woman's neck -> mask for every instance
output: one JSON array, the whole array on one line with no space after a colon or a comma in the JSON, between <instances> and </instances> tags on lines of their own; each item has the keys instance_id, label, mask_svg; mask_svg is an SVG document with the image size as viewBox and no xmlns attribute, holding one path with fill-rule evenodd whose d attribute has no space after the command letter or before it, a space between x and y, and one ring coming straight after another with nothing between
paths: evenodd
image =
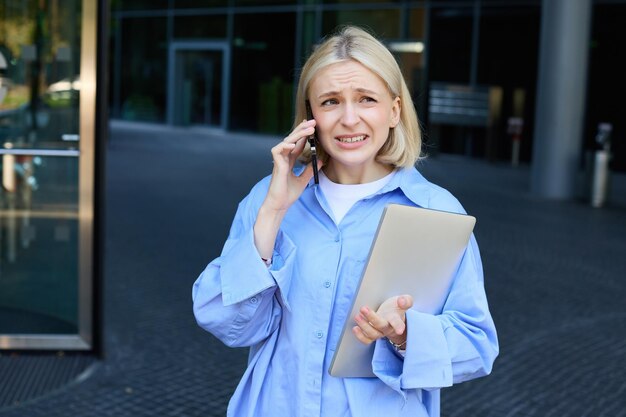
<instances>
[{"instance_id":1,"label":"woman's neck","mask_svg":"<svg viewBox=\"0 0 626 417\"><path fill-rule=\"evenodd\" d=\"M373 182L386 176L394 170L394 166L377 163L373 165L365 167L354 167L336 166L331 159L323 168L325 175L333 182L339 184L361 184Z\"/></svg>"}]
</instances>

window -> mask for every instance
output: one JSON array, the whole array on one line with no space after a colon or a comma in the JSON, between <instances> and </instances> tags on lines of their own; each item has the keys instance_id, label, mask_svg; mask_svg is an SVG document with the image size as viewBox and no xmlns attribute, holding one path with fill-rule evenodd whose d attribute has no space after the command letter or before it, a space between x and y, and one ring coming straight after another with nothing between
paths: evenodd
<instances>
[{"instance_id":1,"label":"window","mask_svg":"<svg viewBox=\"0 0 626 417\"><path fill-rule=\"evenodd\" d=\"M338 26L346 24L351 24L359 26L369 31L373 31L373 34L380 39L391 38L398 38L401 36L400 29L400 11L397 9L391 9L373 10L349 10L329 11L323 12L323 22L322 26L324 34L332 33Z\"/></svg>"},{"instance_id":2,"label":"window","mask_svg":"<svg viewBox=\"0 0 626 417\"><path fill-rule=\"evenodd\" d=\"M230 109L232 129L278 134L288 133L293 121L293 90L295 71L294 67L295 31L295 13L276 13L274 14L241 14L235 16L233 44L232 48L233 54Z\"/></svg>"},{"instance_id":3,"label":"window","mask_svg":"<svg viewBox=\"0 0 626 417\"><path fill-rule=\"evenodd\" d=\"M472 46L473 8L447 8L443 9L433 8L431 12L431 23L429 45L429 62L430 80L436 81L468 83L470 79L471 54Z\"/></svg>"},{"instance_id":4,"label":"window","mask_svg":"<svg viewBox=\"0 0 626 417\"><path fill-rule=\"evenodd\" d=\"M124 69L118 67L121 86L120 90L121 118L127 120L165 122L166 98L167 44L166 40L167 32L167 25L166 18L160 17L146 17L142 18L129 18L121 19L122 28L121 43L121 60Z\"/></svg>"},{"instance_id":5,"label":"window","mask_svg":"<svg viewBox=\"0 0 626 417\"><path fill-rule=\"evenodd\" d=\"M197 39L202 38L219 39L223 39L227 37L227 17L224 15L203 15L198 16L177 16L174 20L174 38L184 38Z\"/></svg>"}]
</instances>

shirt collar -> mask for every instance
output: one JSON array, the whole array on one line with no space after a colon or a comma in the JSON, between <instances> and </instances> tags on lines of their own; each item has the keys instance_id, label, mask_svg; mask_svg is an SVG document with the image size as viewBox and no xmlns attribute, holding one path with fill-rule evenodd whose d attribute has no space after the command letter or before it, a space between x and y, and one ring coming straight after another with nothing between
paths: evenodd
<instances>
[{"instance_id":1,"label":"shirt collar","mask_svg":"<svg viewBox=\"0 0 626 417\"><path fill-rule=\"evenodd\" d=\"M429 182L420 174L414 166L407 168L401 168L397 169L396 173L388 183L378 191L375 195L381 194L400 189L406 197L418 206L423 207L428 207L430 199L430 191ZM311 179L306 187L314 187L314 178ZM304 166L296 170L296 175L300 175L304 169Z\"/></svg>"},{"instance_id":2,"label":"shirt collar","mask_svg":"<svg viewBox=\"0 0 626 417\"><path fill-rule=\"evenodd\" d=\"M429 182L419 173L415 167L410 167L408 168L399 168L388 184L383 187L377 194L381 194L395 190L400 189L406 197L418 206L423 207L429 207L430 191Z\"/></svg>"}]
</instances>

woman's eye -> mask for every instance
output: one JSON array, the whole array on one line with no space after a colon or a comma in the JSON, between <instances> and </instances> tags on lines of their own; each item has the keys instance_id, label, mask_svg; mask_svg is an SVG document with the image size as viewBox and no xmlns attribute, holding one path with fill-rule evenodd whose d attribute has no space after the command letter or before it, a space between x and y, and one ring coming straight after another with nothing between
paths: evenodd
<instances>
[{"instance_id":1,"label":"woman's eye","mask_svg":"<svg viewBox=\"0 0 626 417\"><path fill-rule=\"evenodd\" d=\"M333 104L337 104L339 102L335 99L328 99L323 102L322 101L322 106L333 105Z\"/></svg>"},{"instance_id":2,"label":"woman's eye","mask_svg":"<svg viewBox=\"0 0 626 417\"><path fill-rule=\"evenodd\" d=\"M377 102L374 98L370 97L363 97L361 100L362 102L375 103Z\"/></svg>"}]
</instances>

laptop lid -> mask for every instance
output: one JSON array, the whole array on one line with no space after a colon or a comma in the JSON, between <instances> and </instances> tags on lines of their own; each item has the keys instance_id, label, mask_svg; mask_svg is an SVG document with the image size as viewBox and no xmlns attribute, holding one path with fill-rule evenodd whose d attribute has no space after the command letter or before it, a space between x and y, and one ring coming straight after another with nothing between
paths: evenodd
<instances>
[{"instance_id":1,"label":"laptop lid","mask_svg":"<svg viewBox=\"0 0 626 417\"><path fill-rule=\"evenodd\" d=\"M375 310L387 299L393 296L411 294L414 300L413 309L426 313L437 314L441 312L454 276L468 243L476 221L472 216L402 205L390 204L384 210L353 302L350 314L347 318L330 366L329 373L336 377L374 377L371 362L374 348L374 344L367 346L358 341L352 332L352 327L356 324L354 318L362 306L367 306Z\"/></svg>"}]
</instances>

